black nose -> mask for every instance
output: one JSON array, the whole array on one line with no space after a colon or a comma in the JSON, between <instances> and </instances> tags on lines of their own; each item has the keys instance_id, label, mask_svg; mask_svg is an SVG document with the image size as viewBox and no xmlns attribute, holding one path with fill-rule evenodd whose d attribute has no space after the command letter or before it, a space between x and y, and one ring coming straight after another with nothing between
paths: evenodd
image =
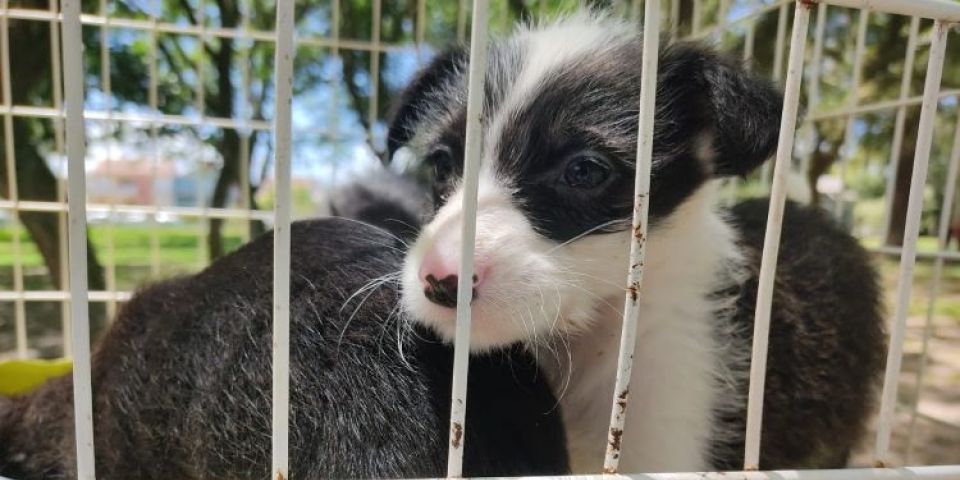
<instances>
[{"instance_id":1,"label":"black nose","mask_svg":"<svg viewBox=\"0 0 960 480\"><path fill-rule=\"evenodd\" d=\"M439 280L433 275L426 275L427 285L424 290L424 294L428 300L438 305L451 308L455 308L457 304L458 275L451 275ZM472 291L472 298L475 298L477 293L475 287Z\"/></svg>"}]
</instances>

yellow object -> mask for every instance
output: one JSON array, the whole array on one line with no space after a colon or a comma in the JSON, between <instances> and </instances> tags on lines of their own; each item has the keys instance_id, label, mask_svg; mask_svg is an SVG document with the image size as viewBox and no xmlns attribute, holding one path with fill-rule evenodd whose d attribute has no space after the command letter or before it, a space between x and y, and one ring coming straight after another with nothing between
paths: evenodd
<instances>
[{"instance_id":1,"label":"yellow object","mask_svg":"<svg viewBox=\"0 0 960 480\"><path fill-rule=\"evenodd\" d=\"M72 369L72 361L68 359L58 359L54 360L18 360L0 361L0 394L9 396L27 393L37 388L49 379L70 373Z\"/></svg>"}]
</instances>

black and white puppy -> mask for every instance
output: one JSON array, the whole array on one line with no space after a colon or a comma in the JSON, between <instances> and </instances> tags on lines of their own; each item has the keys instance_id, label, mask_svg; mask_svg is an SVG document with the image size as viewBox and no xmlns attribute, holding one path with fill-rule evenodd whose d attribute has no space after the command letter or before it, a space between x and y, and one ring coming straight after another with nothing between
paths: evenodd
<instances>
[{"instance_id":1,"label":"black and white puppy","mask_svg":"<svg viewBox=\"0 0 960 480\"><path fill-rule=\"evenodd\" d=\"M268 233L197 274L158 283L141 290L125 306L95 350L93 360L94 418L97 477L113 479L270 479L272 264L273 236ZM439 477L445 473L452 366L452 350L396 314L399 296L394 282L370 281L399 270L403 256L399 243L385 232L354 221L331 219L292 224L290 466L293 479ZM568 471L563 429L555 398L532 360L519 348L476 357L470 368L464 474L476 476L562 474ZM0 475L20 480L76 479L71 377L56 379L30 395L0 400Z\"/></svg>"},{"instance_id":2,"label":"black and white puppy","mask_svg":"<svg viewBox=\"0 0 960 480\"><path fill-rule=\"evenodd\" d=\"M522 27L513 36L491 43L486 83L475 259L472 345L478 352L519 341L556 350L556 357L538 355L560 398L574 472L597 472L601 469L614 382L630 239L642 45L636 27L594 14L580 14L540 27ZM624 472L735 469L741 468L746 390L757 277L767 203L741 205L731 213L717 208L715 178L746 174L766 160L775 149L782 104L781 94L770 84L702 46L678 43L660 51L649 232L636 349L621 465ZM876 275L861 247L818 213L791 205L787 212L775 293L761 468L843 466L870 413L885 340ZM456 287L461 241L461 197L468 57L462 49L438 57L411 82L395 115L388 139L392 153L404 149L434 166L433 198L437 209L406 257L402 278L405 311L449 340L454 336Z\"/></svg>"}]
</instances>

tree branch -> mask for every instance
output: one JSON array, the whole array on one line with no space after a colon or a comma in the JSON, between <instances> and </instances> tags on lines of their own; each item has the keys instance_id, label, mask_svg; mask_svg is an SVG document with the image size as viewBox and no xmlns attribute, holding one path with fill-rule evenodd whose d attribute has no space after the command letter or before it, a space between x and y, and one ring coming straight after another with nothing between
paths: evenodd
<instances>
[{"instance_id":1,"label":"tree branch","mask_svg":"<svg viewBox=\"0 0 960 480\"><path fill-rule=\"evenodd\" d=\"M366 110L364 107L365 97L353 80L358 72L358 68L357 63L350 53L353 52L348 52L340 58L342 58L343 70L343 80L356 112L360 113ZM365 115L359 113L358 120L364 130L369 131L370 126Z\"/></svg>"},{"instance_id":2,"label":"tree branch","mask_svg":"<svg viewBox=\"0 0 960 480\"><path fill-rule=\"evenodd\" d=\"M194 15L191 6L187 0L178 0L182 11L185 14L192 25L199 25L198 21Z\"/></svg>"},{"instance_id":3,"label":"tree branch","mask_svg":"<svg viewBox=\"0 0 960 480\"><path fill-rule=\"evenodd\" d=\"M178 82L182 85L186 85L181 68L176 68L180 66L175 60L172 53L170 51L165 42L158 41L157 45L170 66L170 70L176 75ZM182 55L182 49L178 48L178 49Z\"/></svg>"}]
</instances>

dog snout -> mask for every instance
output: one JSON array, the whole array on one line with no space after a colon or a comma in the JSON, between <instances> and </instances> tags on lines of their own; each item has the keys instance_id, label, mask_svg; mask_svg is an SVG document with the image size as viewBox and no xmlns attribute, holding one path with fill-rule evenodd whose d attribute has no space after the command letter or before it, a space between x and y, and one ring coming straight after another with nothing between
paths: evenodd
<instances>
[{"instance_id":1,"label":"dog snout","mask_svg":"<svg viewBox=\"0 0 960 480\"><path fill-rule=\"evenodd\" d=\"M438 305L450 308L455 308L457 304L457 297L459 277L459 269L456 259L445 259L435 254L427 254L421 266L419 275L425 298ZM475 272L472 277L472 300L477 297L478 289L484 277L484 267L475 263Z\"/></svg>"}]
</instances>

